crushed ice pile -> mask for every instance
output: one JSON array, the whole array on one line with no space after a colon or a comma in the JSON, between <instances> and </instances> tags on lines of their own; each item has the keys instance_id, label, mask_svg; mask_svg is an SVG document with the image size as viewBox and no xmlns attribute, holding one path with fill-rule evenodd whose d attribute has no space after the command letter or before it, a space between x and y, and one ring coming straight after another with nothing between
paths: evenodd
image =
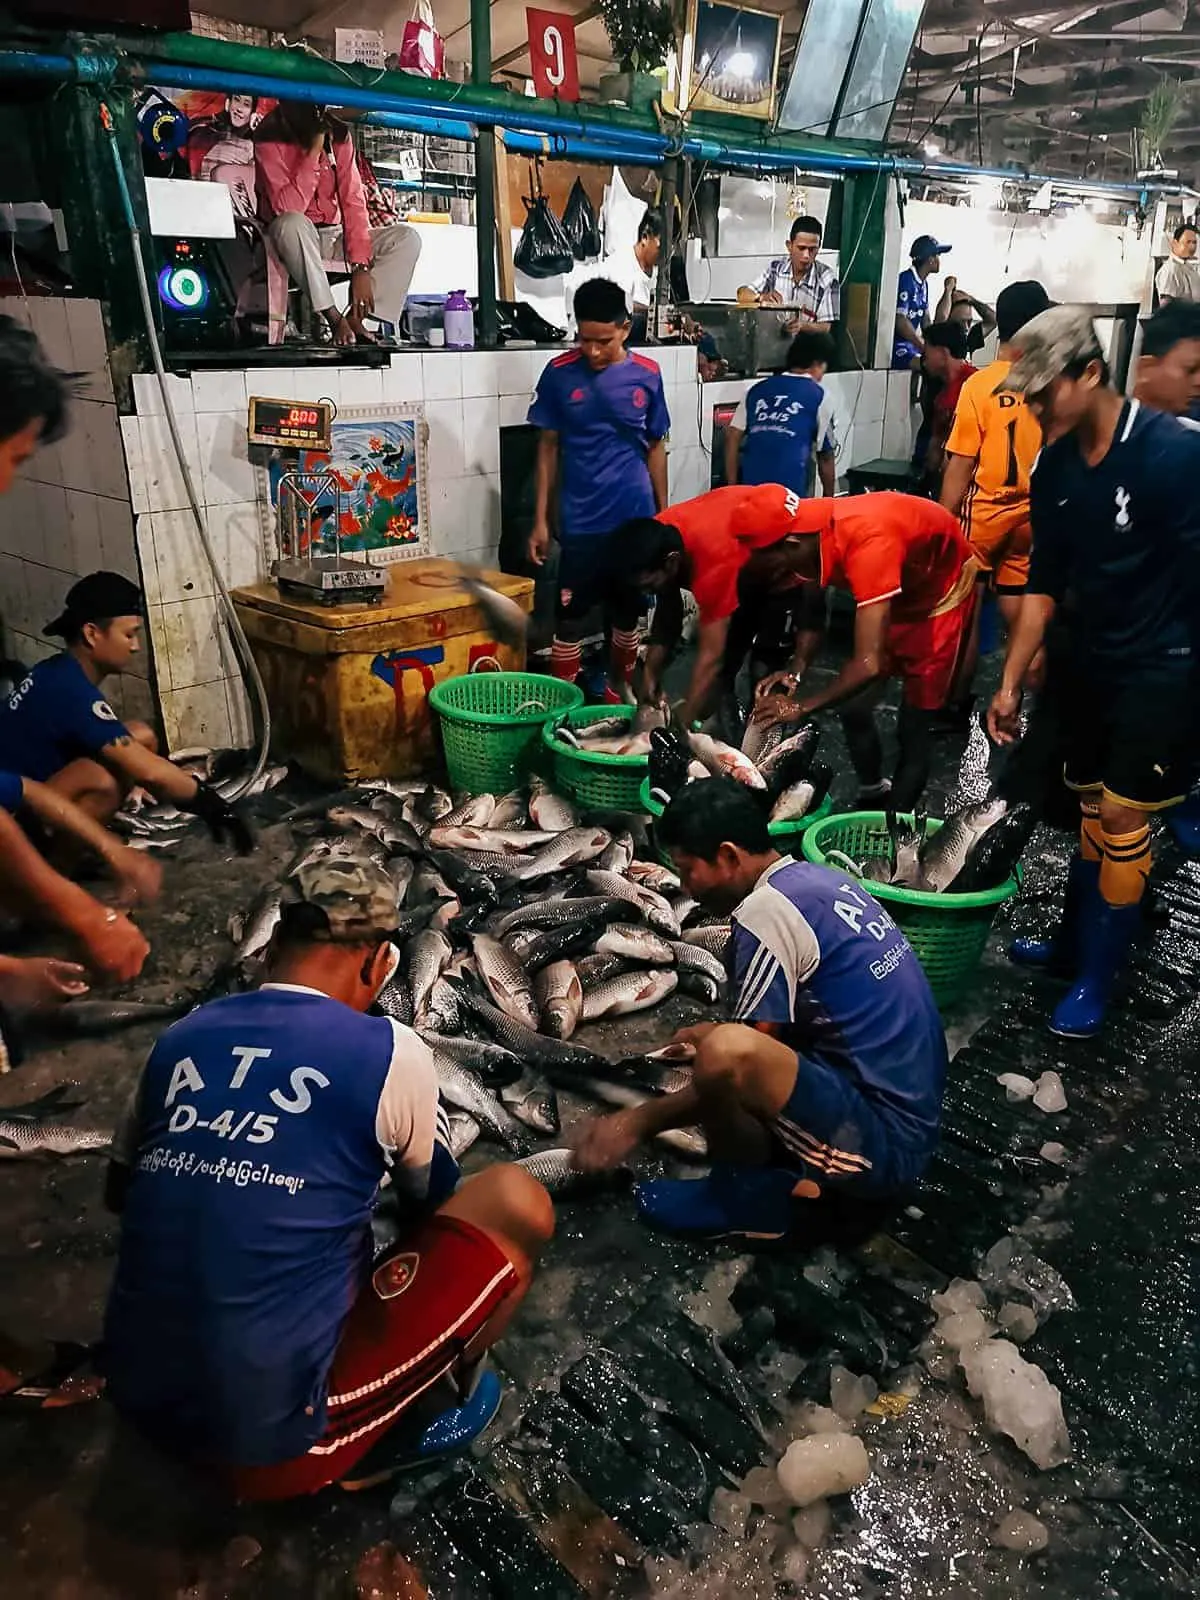
<instances>
[{"instance_id":1,"label":"crushed ice pile","mask_svg":"<svg viewBox=\"0 0 1200 1600\"><path fill-rule=\"evenodd\" d=\"M971 1395L982 1402L987 1423L1010 1438L1042 1470L1064 1464L1072 1455L1059 1392L1038 1366L1022 1357L1013 1341L1024 1342L1054 1312L1075 1308L1069 1287L1055 1270L1011 1234L997 1242L984 1257L977 1280L954 1279L943 1293L933 1295L931 1305L938 1319L920 1353L933 1376L949 1380L956 1366L961 1368Z\"/></svg>"},{"instance_id":2,"label":"crushed ice pile","mask_svg":"<svg viewBox=\"0 0 1200 1600\"><path fill-rule=\"evenodd\" d=\"M1049 1115L1058 1114L1067 1108L1068 1102L1061 1076L1055 1071L1049 1070L1043 1072L1036 1081L1018 1073L1008 1072L998 1075L997 1082L1005 1088L1007 1100L1011 1103L1029 1100L1042 1112Z\"/></svg>"}]
</instances>

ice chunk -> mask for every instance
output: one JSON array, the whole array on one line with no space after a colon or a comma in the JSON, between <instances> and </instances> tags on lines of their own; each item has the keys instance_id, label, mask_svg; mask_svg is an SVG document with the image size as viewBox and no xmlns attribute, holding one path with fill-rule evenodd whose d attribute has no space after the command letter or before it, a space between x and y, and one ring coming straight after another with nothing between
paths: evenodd
<instances>
[{"instance_id":1,"label":"ice chunk","mask_svg":"<svg viewBox=\"0 0 1200 1600\"><path fill-rule=\"evenodd\" d=\"M1068 1160L1066 1149L1060 1142L1048 1141L1039 1150L1040 1157L1047 1162L1058 1165L1064 1164Z\"/></svg>"},{"instance_id":2,"label":"ice chunk","mask_svg":"<svg viewBox=\"0 0 1200 1600\"><path fill-rule=\"evenodd\" d=\"M692 1321L722 1337L736 1331L741 1326L741 1317L731 1306L730 1297L738 1282L752 1262L748 1256L715 1263L705 1275L698 1290L683 1297L681 1302L682 1308Z\"/></svg>"},{"instance_id":3,"label":"ice chunk","mask_svg":"<svg viewBox=\"0 0 1200 1600\"><path fill-rule=\"evenodd\" d=\"M779 1482L796 1506L805 1507L831 1494L842 1494L864 1483L870 1475L870 1460L862 1441L853 1435L831 1434L815 1435L794 1441L788 1448L778 1467Z\"/></svg>"},{"instance_id":4,"label":"ice chunk","mask_svg":"<svg viewBox=\"0 0 1200 1600\"><path fill-rule=\"evenodd\" d=\"M988 1423L1009 1436L1043 1471L1070 1460L1071 1448L1059 1392L1040 1368L1024 1360L1013 1343L995 1337L961 1351L960 1361L972 1395L982 1399Z\"/></svg>"},{"instance_id":5,"label":"ice chunk","mask_svg":"<svg viewBox=\"0 0 1200 1600\"><path fill-rule=\"evenodd\" d=\"M1068 1103L1061 1077L1055 1071L1047 1071L1042 1073L1037 1081L1033 1098L1034 1105L1046 1114L1056 1114L1066 1109Z\"/></svg>"},{"instance_id":6,"label":"ice chunk","mask_svg":"<svg viewBox=\"0 0 1200 1600\"><path fill-rule=\"evenodd\" d=\"M984 1309L987 1304L986 1292L980 1283L972 1279L954 1278L943 1292L934 1294L931 1298L931 1307L941 1317L976 1309Z\"/></svg>"},{"instance_id":7,"label":"ice chunk","mask_svg":"<svg viewBox=\"0 0 1200 1600\"><path fill-rule=\"evenodd\" d=\"M795 1539L809 1551L814 1551L822 1545L830 1532L832 1516L828 1502L822 1499L814 1502L794 1514L792 1518L792 1531Z\"/></svg>"},{"instance_id":8,"label":"ice chunk","mask_svg":"<svg viewBox=\"0 0 1200 1600\"><path fill-rule=\"evenodd\" d=\"M998 1076L997 1081L1005 1088L1007 1099L1011 1102L1023 1101L1033 1097L1036 1090L1036 1085L1032 1079L1016 1073L1006 1073Z\"/></svg>"},{"instance_id":9,"label":"ice chunk","mask_svg":"<svg viewBox=\"0 0 1200 1600\"><path fill-rule=\"evenodd\" d=\"M791 1547L777 1560L776 1571L779 1577L799 1588L807 1583L809 1564L809 1554L802 1545L797 1544Z\"/></svg>"},{"instance_id":10,"label":"ice chunk","mask_svg":"<svg viewBox=\"0 0 1200 1600\"><path fill-rule=\"evenodd\" d=\"M999 1299L1019 1298L1032 1304L1039 1324L1055 1311L1074 1310L1075 1302L1069 1286L1054 1268L1034 1254L1025 1243L1011 1235L1006 1235L990 1248L980 1265L979 1278L985 1288Z\"/></svg>"},{"instance_id":11,"label":"ice chunk","mask_svg":"<svg viewBox=\"0 0 1200 1600\"><path fill-rule=\"evenodd\" d=\"M853 1422L879 1395L878 1385L870 1376L859 1377L842 1367L834 1366L830 1375L830 1397L832 1410L844 1420Z\"/></svg>"},{"instance_id":12,"label":"ice chunk","mask_svg":"<svg viewBox=\"0 0 1200 1600\"><path fill-rule=\"evenodd\" d=\"M956 1358L954 1352L950 1350L936 1338L930 1336L918 1349L916 1353L924 1364L931 1378L938 1381L949 1381L954 1375L956 1368Z\"/></svg>"},{"instance_id":13,"label":"ice chunk","mask_svg":"<svg viewBox=\"0 0 1200 1600\"><path fill-rule=\"evenodd\" d=\"M796 1410L793 1417L798 1432L807 1435L850 1432L845 1420L831 1409L814 1403L807 1403Z\"/></svg>"},{"instance_id":14,"label":"ice chunk","mask_svg":"<svg viewBox=\"0 0 1200 1600\"><path fill-rule=\"evenodd\" d=\"M745 1475L738 1488L738 1493L752 1504L760 1507L770 1515L782 1513L790 1507L791 1501L781 1487L776 1470L771 1467L759 1465L753 1468Z\"/></svg>"},{"instance_id":15,"label":"ice chunk","mask_svg":"<svg viewBox=\"0 0 1200 1600\"><path fill-rule=\"evenodd\" d=\"M1045 1549L1049 1541L1049 1533L1044 1524L1031 1514L1022 1510L1015 1510L1004 1517L993 1532L992 1539L994 1544L1023 1553L1035 1553Z\"/></svg>"},{"instance_id":16,"label":"ice chunk","mask_svg":"<svg viewBox=\"0 0 1200 1600\"><path fill-rule=\"evenodd\" d=\"M993 1325L978 1309L969 1309L949 1316L940 1318L934 1329L936 1336L953 1349L960 1351L991 1337L995 1330Z\"/></svg>"},{"instance_id":17,"label":"ice chunk","mask_svg":"<svg viewBox=\"0 0 1200 1600\"><path fill-rule=\"evenodd\" d=\"M1010 1300L1002 1305L996 1315L1001 1330L1017 1343L1023 1343L1038 1330L1038 1316L1031 1307Z\"/></svg>"},{"instance_id":18,"label":"ice chunk","mask_svg":"<svg viewBox=\"0 0 1200 1600\"><path fill-rule=\"evenodd\" d=\"M709 1518L713 1525L727 1533L736 1541L744 1539L752 1501L728 1489L719 1486L714 1492L709 1507Z\"/></svg>"}]
</instances>

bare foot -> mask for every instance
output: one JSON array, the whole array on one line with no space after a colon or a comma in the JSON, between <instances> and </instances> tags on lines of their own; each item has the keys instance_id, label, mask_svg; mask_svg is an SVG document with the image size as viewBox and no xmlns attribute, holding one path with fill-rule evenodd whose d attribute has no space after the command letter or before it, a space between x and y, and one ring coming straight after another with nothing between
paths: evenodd
<instances>
[{"instance_id":1,"label":"bare foot","mask_svg":"<svg viewBox=\"0 0 1200 1600\"><path fill-rule=\"evenodd\" d=\"M353 332L358 343L373 344L378 342L377 337L366 329L361 319L352 312L344 319Z\"/></svg>"}]
</instances>

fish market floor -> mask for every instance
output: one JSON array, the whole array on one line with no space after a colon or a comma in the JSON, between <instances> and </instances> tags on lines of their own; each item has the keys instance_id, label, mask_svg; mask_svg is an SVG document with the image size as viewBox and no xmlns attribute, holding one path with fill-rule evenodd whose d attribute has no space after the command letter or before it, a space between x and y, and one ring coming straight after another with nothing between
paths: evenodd
<instances>
[{"instance_id":1,"label":"fish market floor","mask_svg":"<svg viewBox=\"0 0 1200 1600\"><path fill-rule=\"evenodd\" d=\"M1050 992L1007 966L998 952L1009 929L1045 926L1067 840L1038 834L1025 895L995 936L969 1011L948 1020L955 1047L942 1149L914 1206L863 1251L749 1258L657 1237L637 1225L625 1191L561 1205L558 1233L518 1324L496 1353L508 1386L500 1417L474 1458L390 1489L267 1509L221 1507L118 1428L103 1400L54 1411L0 1400L0 1588L7 1600L232 1600L421 1595L389 1566L389 1543L418 1563L434 1600L602 1595L908 1597L1144 1597L1200 1593L1195 1483L1200 1480L1198 1245L1200 1241L1200 1109L1195 1038L1200 942L1200 870L1169 854L1155 874L1164 925L1142 953L1115 1023L1098 1045L1054 1042L1042 1027ZM927 1292L975 1272L979 1255L1013 1229L1071 1285L1077 1309L1055 1314L1023 1349L1061 1389L1075 1458L1044 1473L991 1430L943 1354L930 1372L912 1357L933 1319ZM59 1163L0 1162L0 1359L14 1363L36 1341L97 1338L117 1233L101 1202L103 1160L83 1157ZM737 1495L719 1497L721 1529L707 1522L710 1501L787 1443L806 1401L828 1405L833 1366L871 1377L894 1400L854 1425L872 1457L870 1480L833 1504L832 1528L818 1551L778 1550L787 1515L760 1533ZM292 854L289 829L266 825L255 857L214 870L212 847L192 837L168 861L168 896L144 918L155 948L138 998L163 999L202 982L228 948L224 923ZM29 1100L67 1077L83 1084L88 1122L118 1114L152 1035L146 1026L96 1040L44 1046L0 1085L0 1107ZM588 1029L588 1039L613 1057L652 1046L701 1007L674 999L654 1013ZM1069 1104L1058 1116L1008 1102L997 1074L1060 1072ZM1044 1552L1027 1556L993 1543L995 1524L1014 1508L1033 1512L1050 1534ZM1065 1147L1064 1166L1039 1158L1047 1140ZM586 1108L563 1096L567 1128Z\"/></svg>"}]
</instances>

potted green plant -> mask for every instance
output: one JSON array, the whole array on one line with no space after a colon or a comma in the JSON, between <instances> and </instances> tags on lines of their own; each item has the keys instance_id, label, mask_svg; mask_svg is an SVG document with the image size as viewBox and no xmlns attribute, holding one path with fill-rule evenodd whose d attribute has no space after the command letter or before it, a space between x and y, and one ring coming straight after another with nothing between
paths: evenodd
<instances>
[{"instance_id":1,"label":"potted green plant","mask_svg":"<svg viewBox=\"0 0 1200 1600\"><path fill-rule=\"evenodd\" d=\"M649 109L661 93L661 71L675 42L675 27L670 0L600 0L600 13L619 71L601 76L598 89L601 100L623 103L636 110Z\"/></svg>"}]
</instances>

